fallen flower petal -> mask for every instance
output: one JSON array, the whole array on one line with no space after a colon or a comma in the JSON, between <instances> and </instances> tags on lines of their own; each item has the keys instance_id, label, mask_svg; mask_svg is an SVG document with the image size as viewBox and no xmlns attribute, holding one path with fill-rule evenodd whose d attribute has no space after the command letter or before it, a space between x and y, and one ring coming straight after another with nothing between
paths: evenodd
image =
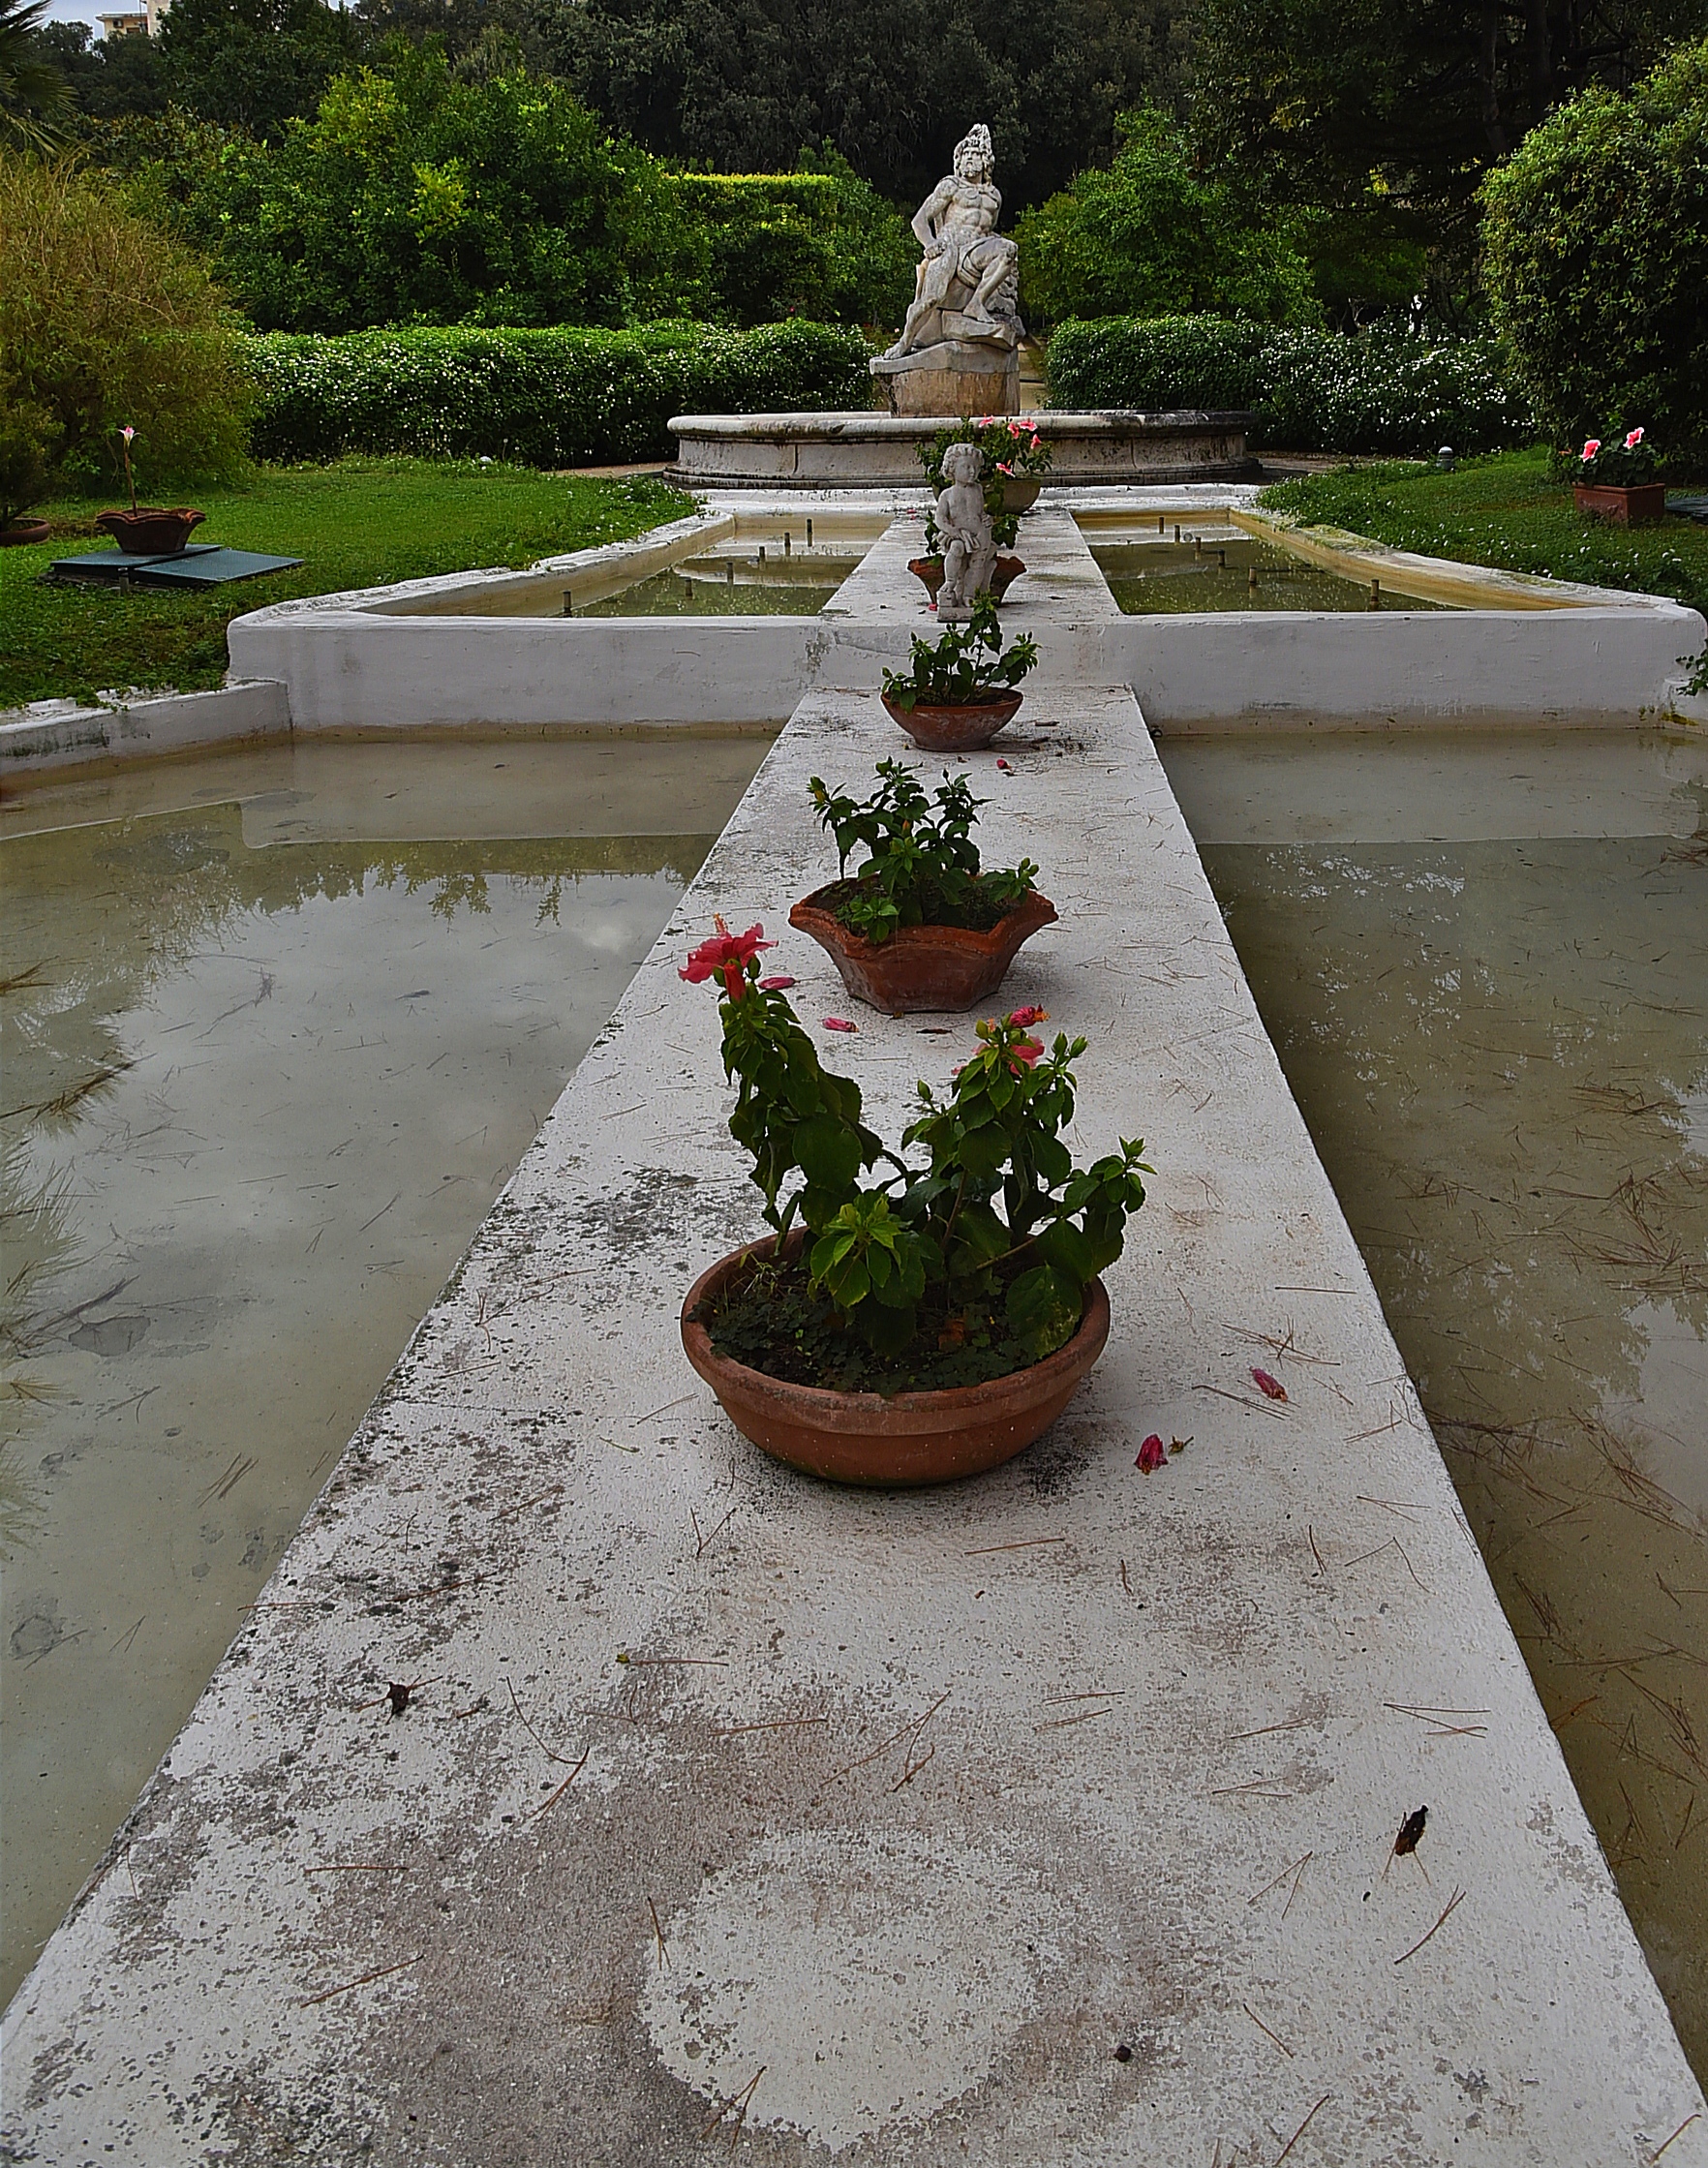
<instances>
[{"instance_id":1,"label":"fallen flower petal","mask_svg":"<svg viewBox=\"0 0 1708 2168\"><path fill-rule=\"evenodd\" d=\"M999 771L1010 774L1014 773L1009 763L1004 758L998 757L995 764Z\"/></svg>"},{"instance_id":2,"label":"fallen flower petal","mask_svg":"<svg viewBox=\"0 0 1708 2168\"><path fill-rule=\"evenodd\" d=\"M795 978L787 974L774 974L760 979L757 983L762 992L784 991L793 988L797 983Z\"/></svg>"},{"instance_id":3,"label":"fallen flower petal","mask_svg":"<svg viewBox=\"0 0 1708 2168\"><path fill-rule=\"evenodd\" d=\"M1142 1444L1135 1465L1147 1474L1164 1465L1167 1458L1167 1451L1159 1435L1153 1433L1145 1437Z\"/></svg>"},{"instance_id":4,"label":"fallen flower petal","mask_svg":"<svg viewBox=\"0 0 1708 2168\"><path fill-rule=\"evenodd\" d=\"M853 1022L836 1017L825 1017L822 1021L822 1028L847 1033L857 1032L858 1027Z\"/></svg>"},{"instance_id":5,"label":"fallen flower petal","mask_svg":"<svg viewBox=\"0 0 1708 2168\"><path fill-rule=\"evenodd\" d=\"M1266 1370L1253 1367L1251 1377L1267 1398L1284 1402L1288 1401L1289 1396L1285 1388L1277 1379Z\"/></svg>"}]
</instances>

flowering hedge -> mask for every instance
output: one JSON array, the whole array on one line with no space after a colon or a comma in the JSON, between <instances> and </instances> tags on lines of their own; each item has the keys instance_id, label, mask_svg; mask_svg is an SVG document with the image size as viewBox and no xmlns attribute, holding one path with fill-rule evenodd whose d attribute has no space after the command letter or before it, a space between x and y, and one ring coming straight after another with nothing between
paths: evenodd
<instances>
[{"instance_id":1,"label":"flowering hedge","mask_svg":"<svg viewBox=\"0 0 1708 2168\"><path fill-rule=\"evenodd\" d=\"M1115 318L1072 321L1059 326L1048 345L1048 371L1053 405L1084 409L1236 409L1256 412L1256 441L1297 450L1432 453L1445 443L1466 454L1530 443L1537 433L1530 405L1512 382L1493 342L1481 339L1436 339L1378 327L1349 336L1202 316L1152 319Z\"/></svg>"},{"instance_id":2,"label":"flowering hedge","mask_svg":"<svg viewBox=\"0 0 1708 2168\"><path fill-rule=\"evenodd\" d=\"M256 457L311 461L351 452L395 452L430 456L490 456L542 468L667 456L673 447L666 424L672 413L821 410L870 404L866 344L857 330L798 321L738 333L691 323L658 324L626 331L436 327L342 335L265 334L241 341L242 360L259 395L251 441Z\"/></svg>"}]
</instances>

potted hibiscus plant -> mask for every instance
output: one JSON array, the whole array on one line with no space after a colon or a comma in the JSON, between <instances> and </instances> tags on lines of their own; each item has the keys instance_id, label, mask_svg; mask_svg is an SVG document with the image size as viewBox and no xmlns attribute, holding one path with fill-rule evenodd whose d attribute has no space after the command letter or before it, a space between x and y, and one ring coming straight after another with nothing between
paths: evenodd
<instances>
[{"instance_id":1,"label":"potted hibiscus plant","mask_svg":"<svg viewBox=\"0 0 1708 2168\"><path fill-rule=\"evenodd\" d=\"M1655 479L1656 458L1641 427L1608 440L1592 437L1585 441L1572 473L1575 507L1620 526L1659 523L1664 515L1665 485Z\"/></svg>"},{"instance_id":2,"label":"potted hibiscus plant","mask_svg":"<svg viewBox=\"0 0 1708 2168\"><path fill-rule=\"evenodd\" d=\"M877 765L878 789L865 801L830 789L815 776L808 786L820 824L835 840L839 859L839 878L792 906L789 923L828 950L852 995L889 1014L967 1010L995 992L1022 944L1057 915L1036 887L1037 867L1027 858L1015 868L987 871L972 834L979 807L966 775L948 777L930 797L904 764L887 760ZM868 855L850 875L849 859L862 846Z\"/></svg>"},{"instance_id":3,"label":"potted hibiscus plant","mask_svg":"<svg viewBox=\"0 0 1708 2168\"><path fill-rule=\"evenodd\" d=\"M977 1025L975 1045L941 1093L923 1082L899 1154L863 1123L859 1085L825 1070L779 986L760 980L761 926L733 935L720 920L680 975L719 987L725 1073L737 1085L729 1131L748 1152L772 1235L717 1262L687 1292L680 1320L685 1352L743 1434L766 1451L827 1479L876 1484L924 1483L978 1473L1023 1451L1063 1410L1102 1351L1111 1319L1100 1273L1121 1254L1127 1222L1144 1201L1142 1141L1078 1168L1061 1135L1076 1114L1073 1065L1087 1042L1058 1034L1050 1050L1032 1033L1045 1012L1029 1007Z\"/></svg>"},{"instance_id":4,"label":"potted hibiscus plant","mask_svg":"<svg viewBox=\"0 0 1708 2168\"><path fill-rule=\"evenodd\" d=\"M108 509L96 514L95 524L110 533L120 551L128 555L156 556L176 555L184 550L191 532L206 518L203 511L190 507L138 506L132 458L132 445L138 432L128 424L118 432L123 471L131 502L129 509Z\"/></svg>"},{"instance_id":5,"label":"potted hibiscus plant","mask_svg":"<svg viewBox=\"0 0 1708 2168\"><path fill-rule=\"evenodd\" d=\"M964 625L946 625L933 644L913 636L908 671L884 670L881 698L887 711L923 750L957 753L984 748L1018 712L1023 696L1015 688L1038 662L1036 640L1023 634L1004 648L994 602L982 596Z\"/></svg>"},{"instance_id":6,"label":"potted hibiscus plant","mask_svg":"<svg viewBox=\"0 0 1708 2168\"><path fill-rule=\"evenodd\" d=\"M1026 568L1023 561L1012 553L1018 538L1019 516L1035 503L1052 460L1052 451L1029 417L984 417L946 426L917 451L934 500L944 487L943 459L951 443L974 443L985 455L984 485L987 508L992 516L992 534L999 552L991 590L998 602ZM924 555L909 561L909 567L922 582L933 603L944 577L941 547L932 513L927 512Z\"/></svg>"}]
</instances>

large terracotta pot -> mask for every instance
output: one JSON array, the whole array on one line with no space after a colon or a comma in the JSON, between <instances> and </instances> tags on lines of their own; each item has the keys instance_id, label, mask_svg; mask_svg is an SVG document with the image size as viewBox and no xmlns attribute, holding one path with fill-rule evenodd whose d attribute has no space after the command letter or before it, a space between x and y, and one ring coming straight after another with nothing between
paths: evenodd
<instances>
[{"instance_id":1,"label":"large terracotta pot","mask_svg":"<svg viewBox=\"0 0 1708 2168\"><path fill-rule=\"evenodd\" d=\"M964 1011L984 1000L998 988L1021 946L1036 931L1056 920L1054 905L1034 891L991 929L983 931L943 926L903 927L882 944L873 944L841 924L820 901L831 891L821 890L791 907L789 925L810 935L832 956L851 995L888 1014Z\"/></svg>"},{"instance_id":2,"label":"large terracotta pot","mask_svg":"<svg viewBox=\"0 0 1708 2168\"><path fill-rule=\"evenodd\" d=\"M1664 516L1665 485L1662 481L1625 487L1609 485L1573 484L1574 503L1578 510L1595 514L1611 524L1625 527L1659 523Z\"/></svg>"},{"instance_id":3,"label":"large terracotta pot","mask_svg":"<svg viewBox=\"0 0 1708 2168\"><path fill-rule=\"evenodd\" d=\"M1013 691L971 703L936 705L922 702L907 712L886 694L881 696L887 712L923 750L955 754L987 747L1019 711L1023 694Z\"/></svg>"},{"instance_id":4,"label":"large terracotta pot","mask_svg":"<svg viewBox=\"0 0 1708 2168\"><path fill-rule=\"evenodd\" d=\"M943 559L940 555L910 560L908 567L926 588L931 601L935 602L944 578ZM1000 602L1014 582L1025 572L1026 566L1018 557L998 555L991 583L991 591L995 599Z\"/></svg>"},{"instance_id":5,"label":"large terracotta pot","mask_svg":"<svg viewBox=\"0 0 1708 2168\"><path fill-rule=\"evenodd\" d=\"M1033 1366L981 1386L896 1394L843 1393L784 1383L716 1353L705 1326L691 1321L700 1303L777 1247L775 1236L720 1259L692 1285L682 1308L681 1337L690 1365L709 1384L739 1431L767 1453L828 1481L881 1486L929 1484L982 1473L1022 1452L1063 1412L1105 1347L1110 1326L1110 1304L1101 1280L1088 1283L1081 1327L1066 1346ZM799 1229L789 1237L792 1255L803 1237Z\"/></svg>"},{"instance_id":6,"label":"large terracotta pot","mask_svg":"<svg viewBox=\"0 0 1708 2168\"><path fill-rule=\"evenodd\" d=\"M1003 482L1003 511L1013 514L1023 514L1033 507L1041 491L1042 482L1031 478L1006 477Z\"/></svg>"},{"instance_id":7,"label":"large terracotta pot","mask_svg":"<svg viewBox=\"0 0 1708 2168\"><path fill-rule=\"evenodd\" d=\"M18 520L10 526L0 530L0 546L22 546L41 543L48 539L49 526L46 518L26 517Z\"/></svg>"},{"instance_id":8,"label":"large terracotta pot","mask_svg":"<svg viewBox=\"0 0 1708 2168\"><path fill-rule=\"evenodd\" d=\"M134 509L106 510L96 515L95 524L108 532L124 554L158 556L175 554L183 549L192 531L205 519L205 512L188 507L168 508L146 506Z\"/></svg>"}]
</instances>

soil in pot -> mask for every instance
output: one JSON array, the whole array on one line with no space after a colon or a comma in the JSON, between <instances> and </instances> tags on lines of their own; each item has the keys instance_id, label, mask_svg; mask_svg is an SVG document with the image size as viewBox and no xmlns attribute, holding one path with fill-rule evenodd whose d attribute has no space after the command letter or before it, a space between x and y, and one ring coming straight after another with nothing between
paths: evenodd
<instances>
[{"instance_id":1,"label":"soil in pot","mask_svg":"<svg viewBox=\"0 0 1708 2168\"><path fill-rule=\"evenodd\" d=\"M106 510L96 515L95 524L109 533L122 553L134 555L168 555L183 549L192 531L205 520L205 513L193 507L144 507Z\"/></svg>"},{"instance_id":2,"label":"soil in pot","mask_svg":"<svg viewBox=\"0 0 1708 2168\"><path fill-rule=\"evenodd\" d=\"M833 883L792 906L789 924L815 939L833 958L851 995L887 1014L964 1011L994 993L1024 941L1057 917L1052 903L1034 891L1019 904L985 902L975 894L957 921L898 928L885 942L874 944L842 923L839 912L866 884L847 879Z\"/></svg>"},{"instance_id":3,"label":"soil in pot","mask_svg":"<svg viewBox=\"0 0 1708 2168\"><path fill-rule=\"evenodd\" d=\"M815 1302L800 1261L804 1236L797 1230L774 1266L775 1237L720 1260L690 1290L681 1318L684 1350L744 1435L772 1455L829 1480L882 1485L936 1483L999 1466L1034 1442L1064 1409L1102 1351L1109 1331L1109 1300L1100 1281L1090 1282L1080 1328L1065 1346L1035 1363L1008 1340L1000 1304L939 1321L906 1363L884 1362L837 1325L829 1305ZM759 1367L753 1357L800 1376L778 1376Z\"/></svg>"},{"instance_id":4,"label":"soil in pot","mask_svg":"<svg viewBox=\"0 0 1708 2168\"><path fill-rule=\"evenodd\" d=\"M998 555L991 584L991 591L995 599L1000 603L1014 582L1025 572L1027 566L1017 556ZM925 587L932 602L936 600L944 576L943 559L939 556L910 559L908 567Z\"/></svg>"},{"instance_id":5,"label":"soil in pot","mask_svg":"<svg viewBox=\"0 0 1708 2168\"><path fill-rule=\"evenodd\" d=\"M0 531L0 547L37 544L46 540L49 533L48 522L44 518L24 518Z\"/></svg>"},{"instance_id":6,"label":"soil in pot","mask_svg":"<svg viewBox=\"0 0 1708 2168\"><path fill-rule=\"evenodd\" d=\"M909 712L885 695L881 695L886 711L922 749L933 752L960 753L987 747L1020 710L1023 696L1021 692L1009 692L972 703L943 704L919 703Z\"/></svg>"}]
</instances>

